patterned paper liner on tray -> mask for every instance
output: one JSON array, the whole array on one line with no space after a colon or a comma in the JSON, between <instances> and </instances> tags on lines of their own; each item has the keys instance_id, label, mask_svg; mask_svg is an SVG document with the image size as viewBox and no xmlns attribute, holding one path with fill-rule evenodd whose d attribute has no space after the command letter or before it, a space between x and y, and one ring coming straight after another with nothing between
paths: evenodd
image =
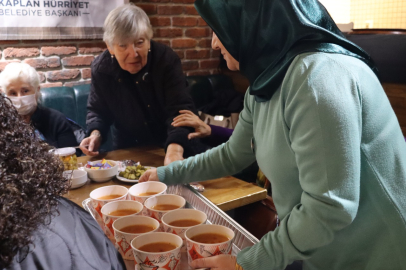
<instances>
[{"instance_id":1,"label":"patterned paper liner on tray","mask_svg":"<svg viewBox=\"0 0 406 270\"><path fill-rule=\"evenodd\" d=\"M193 208L204 212L207 216L207 224L215 224L222 225L231 229L235 232L235 237L233 243L232 254L235 255L244 248L255 244L259 242L259 240L241 226L225 213L201 194L188 185L177 185L173 186L168 186L167 193L170 194L175 194L184 197L187 203L185 208ZM93 210L90 201L90 197L82 202L83 208L86 210L95 218ZM179 270L183 270L192 269L187 266L187 261L186 254L182 254L182 263L178 269ZM134 265L132 261L126 261L127 269L134 270Z\"/></svg>"}]
</instances>

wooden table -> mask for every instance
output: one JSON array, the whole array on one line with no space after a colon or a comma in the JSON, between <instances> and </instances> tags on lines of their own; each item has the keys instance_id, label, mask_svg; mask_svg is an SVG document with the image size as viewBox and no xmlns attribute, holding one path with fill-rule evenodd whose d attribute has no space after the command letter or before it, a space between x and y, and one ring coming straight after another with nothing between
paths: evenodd
<instances>
[{"instance_id":1,"label":"wooden table","mask_svg":"<svg viewBox=\"0 0 406 270\"><path fill-rule=\"evenodd\" d=\"M243 181L234 177L229 176L200 183L206 188L202 194L221 209L226 211L259 201L265 199L267 195L266 190L249 183ZM144 165L156 167L162 166L165 154L163 149L155 147L142 147L111 151L100 155L96 157L83 156L78 158L78 162L85 164L90 160L98 160L104 158L114 160L124 160L128 159L141 162ZM82 201L89 197L90 192L95 189L104 186L117 184L129 187L134 184L119 181L115 178L111 180L103 183L98 183L91 181L77 189L71 190L64 196L81 206Z\"/></svg>"}]
</instances>

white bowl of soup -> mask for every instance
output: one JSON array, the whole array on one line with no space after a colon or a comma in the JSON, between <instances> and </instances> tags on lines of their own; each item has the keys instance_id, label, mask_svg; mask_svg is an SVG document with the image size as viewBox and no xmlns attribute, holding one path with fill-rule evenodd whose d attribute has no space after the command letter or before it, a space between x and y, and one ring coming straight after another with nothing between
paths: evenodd
<instances>
[{"instance_id":1,"label":"white bowl of soup","mask_svg":"<svg viewBox=\"0 0 406 270\"><path fill-rule=\"evenodd\" d=\"M104 224L101 211L102 207L106 204L113 201L126 200L128 194L128 190L126 187L118 185L110 185L108 186L100 187L90 192L91 206L90 210L103 230L104 232Z\"/></svg>"},{"instance_id":2,"label":"white bowl of soup","mask_svg":"<svg viewBox=\"0 0 406 270\"><path fill-rule=\"evenodd\" d=\"M182 208L186 205L186 200L182 197L178 195L172 194L161 194L163 195L158 195L151 197L145 201L144 205L146 210L143 215L149 216L156 219L161 223L162 218L163 215L173 210ZM161 224L160 231L163 231L163 225Z\"/></svg>"},{"instance_id":3,"label":"white bowl of soup","mask_svg":"<svg viewBox=\"0 0 406 270\"><path fill-rule=\"evenodd\" d=\"M140 269L180 269L181 252L180 251L183 242L180 237L174 234L161 232L153 232L138 236L132 240L131 245L136 263Z\"/></svg>"},{"instance_id":4,"label":"white bowl of soup","mask_svg":"<svg viewBox=\"0 0 406 270\"><path fill-rule=\"evenodd\" d=\"M192 227L186 230L185 234L187 250L188 258L188 262L190 265L192 261L204 257L209 257L224 254L232 254L232 242L235 236L234 231L224 226L211 224L203 224L196 226Z\"/></svg>"},{"instance_id":5,"label":"white bowl of soup","mask_svg":"<svg viewBox=\"0 0 406 270\"><path fill-rule=\"evenodd\" d=\"M122 217L114 221L112 225L114 231L114 235L117 248L122 256L126 260L134 260L133 253L131 247L131 242L134 238L146 233L156 232L159 228L159 222L151 217L137 216L128 216Z\"/></svg>"},{"instance_id":6,"label":"white bowl of soup","mask_svg":"<svg viewBox=\"0 0 406 270\"><path fill-rule=\"evenodd\" d=\"M114 221L122 217L127 216L135 216L141 214L144 206L140 203L135 201L129 200L120 200L116 201L110 202L104 205L101 210L103 220L105 228L105 233L109 239L113 241L114 237L114 231L112 225Z\"/></svg>"},{"instance_id":7,"label":"white bowl of soup","mask_svg":"<svg viewBox=\"0 0 406 270\"><path fill-rule=\"evenodd\" d=\"M162 223L164 230L164 232L173 233L180 236L183 240L183 244L181 250L182 252L186 251L186 244L185 231L190 228L205 223L207 219L207 215L203 212L195 209L178 209L169 212L163 215L162 219Z\"/></svg>"}]
</instances>

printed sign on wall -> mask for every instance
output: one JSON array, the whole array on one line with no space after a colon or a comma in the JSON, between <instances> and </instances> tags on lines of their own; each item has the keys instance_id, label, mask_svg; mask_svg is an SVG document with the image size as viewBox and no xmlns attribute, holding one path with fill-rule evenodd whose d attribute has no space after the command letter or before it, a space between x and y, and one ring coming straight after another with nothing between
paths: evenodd
<instances>
[{"instance_id":1,"label":"printed sign on wall","mask_svg":"<svg viewBox=\"0 0 406 270\"><path fill-rule=\"evenodd\" d=\"M0 39L4 40L17 39L60 39L83 38L101 38L103 24L106 17L109 12L116 7L128 2L128 0L87 0L83 1L77 0L0 0Z\"/></svg>"}]
</instances>

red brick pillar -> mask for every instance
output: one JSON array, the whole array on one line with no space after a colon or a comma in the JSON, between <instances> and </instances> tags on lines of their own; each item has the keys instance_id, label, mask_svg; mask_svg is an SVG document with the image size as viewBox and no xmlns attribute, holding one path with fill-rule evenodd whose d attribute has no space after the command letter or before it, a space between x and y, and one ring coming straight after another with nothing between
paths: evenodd
<instances>
[{"instance_id":1,"label":"red brick pillar","mask_svg":"<svg viewBox=\"0 0 406 270\"><path fill-rule=\"evenodd\" d=\"M205 75L218 73L218 69L220 52L216 51L211 48L211 30L204 21L198 14L193 4L195 0L132 0L132 2L144 10L149 16L154 31L154 35L153 39L169 46L178 54L181 59L184 71L186 75Z\"/></svg>"}]
</instances>

